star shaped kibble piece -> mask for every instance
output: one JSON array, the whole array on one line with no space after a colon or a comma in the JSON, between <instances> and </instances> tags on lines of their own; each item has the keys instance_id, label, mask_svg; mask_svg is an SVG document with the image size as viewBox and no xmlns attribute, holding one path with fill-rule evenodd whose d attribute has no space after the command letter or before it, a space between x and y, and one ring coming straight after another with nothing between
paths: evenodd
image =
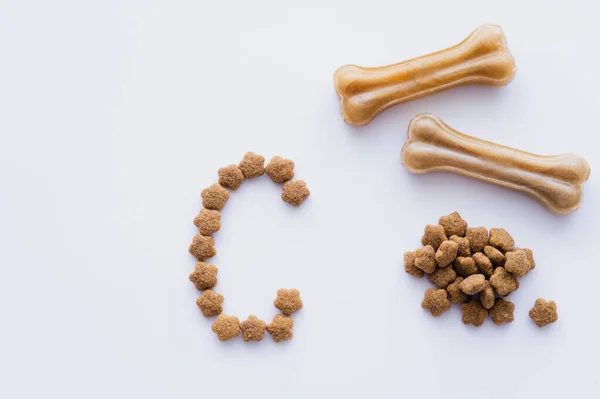
<instances>
[{"instance_id":1,"label":"star shaped kibble piece","mask_svg":"<svg viewBox=\"0 0 600 399\"><path fill-rule=\"evenodd\" d=\"M290 180L294 177L294 162L290 160L277 156L274 156L271 160L267 166L265 167L265 171L270 178L271 178L274 183L280 184Z\"/></svg>"},{"instance_id":2,"label":"star shaped kibble piece","mask_svg":"<svg viewBox=\"0 0 600 399\"><path fill-rule=\"evenodd\" d=\"M217 334L219 341L226 341L232 339L236 337L240 334L240 330L239 319L234 316L229 316L221 314L217 317L216 321L212 324L212 331Z\"/></svg>"},{"instance_id":3,"label":"star shaped kibble piece","mask_svg":"<svg viewBox=\"0 0 600 399\"><path fill-rule=\"evenodd\" d=\"M491 228L489 238L489 244L494 247L505 253L509 251L514 245L514 240L510 234L506 230L502 228Z\"/></svg>"},{"instance_id":4,"label":"star shaped kibble piece","mask_svg":"<svg viewBox=\"0 0 600 399\"><path fill-rule=\"evenodd\" d=\"M437 266L435 258L436 253L431 245L428 245L423 248L419 249L415 252L415 266L419 269L428 274L432 273L436 270Z\"/></svg>"},{"instance_id":5,"label":"star shaped kibble piece","mask_svg":"<svg viewBox=\"0 0 600 399\"><path fill-rule=\"evenodd\" d=\"M248 179L255 177L261 176L265 173L264 166L265 158L252 152L247 152L244 156L242 160L239 165L239 167L242 172L244 177Z\"/></svg>"},{"instance_id":6,"label":"star shaped kibble piece","mask_svg":"<svg viewBox=\"0 0 600 399\"><path fill-rule=\"evenodd\" d=\"M196 264L194 272L189 275L189 279L195 286L199 290L203 290L207 289L212 288L217 285L217 276L218 270L216 266L201 262Z\"/></svg>"},{"instance_id":7,"label":"star shaped kibble piece","mask_svg":"<svg viewBox=\"0 0 600 399\"><path fill-rule=\"evenodd\" d=\"M543 327L549 324L556 322L558 319L557 307L555 301L548 301L541 298L538 298L529 313L530 318L533 320L538 327Z\"/></svg>"},{"instance_id":8,"label":"star shaped kibble piece","mask_svg":"<svg viewBox=\"0 0 600 399\"><path fill-rule=\"evenodd\" d=\"M470 244L470 249L472 253L482 252L486 246L489 242L489 235L487 229L483 227L479 227L475 228L467 228L465 235L465 237L469 240Z\"/></svg>"},{"instance_id":9,"label":"star shaped kibble piece","mask_svg":"<svg viewBox=\"0 0 600 399\"><path fill-rule=\"evenodd\" d=\"M427 225L424 230L424 233L421 239L421 242L423 246L431 245L436 252L442 242L446 241L447 238L445 232L444 228L440 225Z\"/></svg>"},{"instance_id":10,"label":"star shaped kibble piece","mask_svg":"<svg viewBox=\"0 0 600 399\"><path fill-rule=\"evenodd\" d=\"M416 256L416 252L409 252L411 251L404 253L404 266L405 272L414 276L418 278L422 278L424 274L423 270L420 269L416 267L415 262Z\"/></svg>"},{"instance_id":11,"label":"star shaped kibble piece","mask_svg":"<svg viewBox=\"0 0 600 399\"><path fill-rule=\"evenodd\" d=\"M518 250L513 252L507 252L505 256L505 263L504 268L515 276L520 278L527 274L530 269L530 264L526 253L522 250Z\"/></svg>"},{"instance_id":12,"label":"star shaped kibble piece","mask_svg":"<svg viewBox=\"0 0 600 399\"><path fill-rule=\"evenodd\" d=\"M513 303L509 301L504 300L501 298L497 298L496 302L489 312L491 318L495 325L501 325L505 323L511 323L514 319L514 311L515 307Z\"/></svg>"},{"instance_id":13,"label":"star shaped kibble piece","mask_svg":"<svg viewBox=\"0 0 600 399\"><path fill-rule=\"evenodd\" d=\"M507 296L519 288L519 283L517 279L503 267L498 267L494 270L494 274L490 278L490 283L496 293L502 296Z\"/></svg>"},{"instance_id":14,"label":"star shaped kibble piece","mask_svg":"<svg viewBox=\"0 0 600 399\"><path fill-rule=\"evenodd\" d=\"M289 182L284 183L283 187L283 191L281 197L283 201L288 203L294 206L299 206L309 197L310 193L309 189L307 187L305 182L301 180Z\"/></svg>"},{"instance_id":15,"label":"star shaped kibble piece","mask_svg":"<svg viewBox=\"0 0 600 399\"><path fill-rule=\"evenodd\" d=\"M450 237L454 235L461 237L464 237L467 226L467 222L463 220L458 212L454 212L448 215L440 217L439 221L439 225L443 226L447 237Z\"/></svg>"},{"instance_id":16,"label":"star shaped kibble piece","mask_svg":"<svg viewBox=\"0 0 600 399\"><path fill-rule=\"evenodd\" d=\"M219 184L213 184L213 185L203 190L201 194L203 206L207 209L216 210L222 210L230 196L230 193Z\"/></svg>"},{"instance_id":17,"label":"star shaped kibble piece","mask_svg":"<svg viewBox=\"0 0 600 399\"><path fill-rule=\"evenodd\" d=\"M303 308L303 303L300 297L300 292L296 289L279 289L277 292L277 297L274 302L274 306L281 311L284 315L289 316L293 313Z\"/></svg>"},{"instance_id":18,"label":"star shaped kibble piece","mask_svg":"<svg viewBox=\"0 0 600 399\"><path fill-rule=\"evenodd\" d=\"M237 190L240 186L244 179L244 175L238 165L231 164L218 170L219 180L219 184L224 187L229 188L233 190Z\"/></svg>"},{"instance_id":19,"label":"star shaped kibble piece","mask_svg":"<svg viewBox=\"0 0 600 399\"><path fill-rule=\"evenodd\" d=\"M467 325L470 324L479 327L483 324L488 312L483 306L478 299L473 299L469 302L461 305L462 317L462 322Z\"/></svg>"},{"instance_id":20,"label":"star shaped kibble piece","mask_svg":"<svg viewBox=\"0 0 600 399\"><path fill-rule=\"evenodd\" d=\"M220 294L218 294L211 290L207 290L202 293L202 295L197 299L196 303L198 307L202 312L205 317L208 317L220 314L223 310L222 305L224 301L224 297Z\"/></svg>"},{"instance_id":21,"label":"star shaped kibble piece","mask_svg":"<svg viewBox=\"0 0 600 399\"><path fill-rule=\"evenodd\" d=\"M194 223L199 229L200 234L207 236L219 230L221 226L220 224L221 214L218 210L210 210L203 208L200 212L194 219Z\"/></svg>"},{"instance_id":22,"label":"star shaped kibble piece","mask_svg":"<svg viewBox=\"0 0 600 399\"><path fill-rule=\"evenodd\" d=\"M262 320L251 314L248 319L240 324L242 335L242 339L247 342L248 341L261 341L264 337L267 328L267 324Z\"/></svg>"},{"instance_id":23,"label":"star shaped kibble piece","mask_svg":"<svg viewBox=\"0 0 600 399\"><path fill-rule=\"evenodd\" d=\"M425 291L424 298L421 305L423 309L428 310L434 317L438 317L445 312L450 309L450 302L447 298L448 294L445 289L439 289L435 290L430 288Z\"/></svg>"},{"instance_id":24,"label":"star shaped kibble piece","mask_svg":"<svg viewBox=\"0 0 600 399\"><path fill-rule=\"evenodd\" d=\"M274 317L271 323L267 326L267 330L272 337L275 342L280 342L286 340L291 340L293 336L293 319L278 314L274 316Z\"/></svg>"},{"instance_id":25,"label":"star shaped kibble piece","mask_svg":"<svg viewBox=\"0 0 600 399\"><path fill-rule=\"evenodd\" d=\"M193 240L189 247L189 252L193 255L201 262L216 255L217 252L214 246L214 239L210 236L204 236L200 234L196 234L193 238Z\"/></svg>"}]
</instances>

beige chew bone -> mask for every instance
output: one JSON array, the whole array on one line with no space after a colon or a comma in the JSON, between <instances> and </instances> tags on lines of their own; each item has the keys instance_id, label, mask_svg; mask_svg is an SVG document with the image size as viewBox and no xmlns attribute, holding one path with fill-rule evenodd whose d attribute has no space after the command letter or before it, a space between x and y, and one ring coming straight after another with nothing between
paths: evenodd
<instances>
[{"instance_id":1,"label":"beige chew bone","mask_svg":"<svg viewBox=\"0 0 600 399\"><path fill-rule=\"evenodd\" d=\"M501 86L508 84L514 77L516 70L514 60L506 46L506 40L501 27L494 25L483 25L475 30L467 39L453 47L417 58L392 65L373 68L368 68L351 65L343 66L336 71L334 77L336 91L341 100L341 110L344 120L351 125L366 125L379 113L391 106L463 84L474 83Z\"/></svg>"},{"instance_id":2,"label":"beige chew bone","mask_svg":"<svg viewBox=\"0 0 600 399\"><path fill-rule=\"evenodd\" d=\"M539 200L551 211L558 214L568 214L577 210L580 206L583 194L583 185L589 177L590 169L588 164L581 156L573 154L564 154L552 156L542 156L514 149L465 135L453 129L435 116L421 113L413 118L408 129L408 139L402 150L402 164L411 173L421 174L434 171L448 171L482 180L525 193Z\"/></svg>"}]
</instances>

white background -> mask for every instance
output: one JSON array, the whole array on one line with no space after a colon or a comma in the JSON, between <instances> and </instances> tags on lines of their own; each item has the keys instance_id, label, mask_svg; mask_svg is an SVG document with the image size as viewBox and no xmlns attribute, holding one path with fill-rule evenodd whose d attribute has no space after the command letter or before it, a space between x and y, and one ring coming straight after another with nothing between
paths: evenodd
<instances>
[{"instance_id":1,"label":"white background","mask_svg":"<svg viewBox=\"0 0 600 399\"><path fill-rule=\"evenodd\" d=\"M597 9L594 2L536 1L265 1L2 1L0 10L0 398L308 398L464 398L597 397L599 389L598 284L600 273L597 256L600 188L592 171L581 211L560 218L523 195L451 174L413 176L402 169L399 153L412 115L430 111L464 133L540 154L579 153L595 168L599 161L597 119L600 97ZM403 273L403 252L418 248L423 226L456 209L472 226L505 227L520 246L533 248L538 265L510 298L516 305L514 323L498 328L488 320L481 329L462 325L458 306L435 320L419 307L427 283ZM502 25L518 67L516 79L505 88L462 87L386 110L367 127L353 128L341 121L332 75L342 64L385 65L454 45L484 22ZM211 260L220 268L217 290L225 295L224 312L244 319L251 313L269 321L276 312L272 302L279 287L298 287L306 307L295 316L294 340L284 343L219 342L194 304L198 293L187 279L195 263L186 249L195 231L192 220L201 207L200 191L216 181L218 167L238 162L246 151L294 159L297 177L306 181L313 195L297 210L280 200L281 188L265 177L245 182L227 204L216 240L219 255ZM557 301L560 321L542 330L534 326L527 314L537 296Z\"/></svg>"}]
</instances>

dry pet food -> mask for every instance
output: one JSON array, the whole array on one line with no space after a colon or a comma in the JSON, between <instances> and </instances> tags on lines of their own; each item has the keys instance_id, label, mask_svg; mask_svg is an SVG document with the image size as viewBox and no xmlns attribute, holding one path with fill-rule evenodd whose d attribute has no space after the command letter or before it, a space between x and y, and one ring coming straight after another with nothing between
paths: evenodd
<instances>
[{"instance_id":1,"label":"dry pet food","mask_svg":"<svg viewBox=\"0 0 600 399\"><path fill-rule=\"evenodd\" d=\"M288 203L294 206L299 206L309 197L310 193L309 189L307 187L305 182L301 180L293 181L294 182L289 181L284 183L283 187L283 191L281 197L283 201Z\"/></svg>"},{"instance_id":2,"label":"dry pet food","mask_svg":"<svg viewBox=\"0 0 600 399\"><path fill-rule=\"evenodd\" d=\"M435 255L435 260L439 267L444 267L448 266L456 259L458 251L458 244L454 241L447 240L447 241L442 242Z\"/></svg>"},{"instance_id":3,"label":"dry pet food","mask_svg":"<svg viewBox=\"0 0 600 399\"><path fill-rule=\"evenodd\" d=\"M505 300L499 297L489 312L491 318L494 324L501 325L507 323L511 323L514 319L514 311L515 307L513 303Z\"/></svg>"},{"instance_id":4,"label":"dry pet food","mask_svg":"<svg viewBox=\"0 0 600 399\"><path fill-rule=\"evenodd\" d=\"M513 78L516 71L514 60L507 48L504 34L501 28L495 25L483 25L476 29L464 41L452 47L397 64L375 68L367 68L354 65L347 65L338 69L334 75L335 89L341 102L341 113L346 122L353 125L366 125L379 113L391 106L463 84L474 83L496 86L507 85Z\"/></svg>"},{"instance_id":5,"label":"dry pet food","mask_svg":"<svg viewBox=\"0 0 600 399\"><path fill-rule=\"evenodd\" d=\"M250 315L248 319L240 324L241 331L242 335L242 339L247 342L250 341L261 341L264 337L267 327L266 322L260 319L253 315Z\"/></svg>"},{"instance_id":6,"label":"dry pet food","mask_svg":"<svg viewBox=\"0 0 600 399\"><path fill-rule=\"evenodd\" d=\"M189 252L196 257L198 261L202 262L209 258L214 257L217 253L217 252L214 246L214 239L210 236L204 236L200 234L196 234L193 238L193 240L189 247Z\"/></svg>"},{"instance_id":7,"label":"dry pet food","mask_svg":"<svg viewBox=\"0 0 600 399\"><path fill-rule=\"evenodd\" d=\"M222 313L223 310L222 305L224 301L224 297L220 294L218 294L211 290L205 290L202 294L196 301L198 307L202 312L205 317L208 317Z\"/></svg>"},{"instance_id":8,"label":"dry pet food","mask_svg":"<svg viewBox=\"0 0 600 399\"><path fill-rule=\"evenodd\" d=\"M505 253L509 251L513 248L514 244L514 240L510 234L506 230L502 228L491 228L489 234L489 244L494 247Z\"/></svg>"},{"instance_id":9,"label":"dry pet food","mask_svg":"<svg viewBox=\"0 0 600 399\"><path fill-rule=\"evenodd\" d=\"M558 319L557 307L555 302L550 300L545 300L541 298L538 298L529 313L530 317L538 327L543 327L549 324L556 322Z\"/></svg>"},{"instance_id":10,"label":"dry pet food","mask_svg":"<svg viewBox=\"0 0 600 399\"><path fill-rule=\"evenodd\" d=\"M438 224L444 228L445 234L448 237L456 236L460 237L464 237L468 225L466 221L462 219L462 218L458 212L454 212L448 215L440 217Z\"/></svg>"},{"instance_id":11,"label":"dry pet food","mask_svg":"<svg viewBox=\"0 0 600 399\"><path fill-rule=\"evenodd\" d=\"M416 251L414 252L406 252L404 255L404 267L406 272L418 278L422 278L424 275L424 271L415 266L416 255Z\"/></svg>"},{"instance_id":12,"label":"dry pet food","mask_svg":"<svg viewBox=\"0 0 600 399\"><path fill-rule=\"evenodd\" d=\"M489 237L487 229L483 227L479 227L475 228L468 228L466 231L465 237L469 240L471 252L473 253L482 252L489 241Z\"/></svg>"},{"instance_id":13,"label":"dry pet food","mask_svg":"<svg viewBox=\"0 0 600 399\"><path fill-rule=\"evenodd\" d=\"M487 282L486 280L484 289L480 292L480 301L483 307L489 310L490 309L494 306L495 302L495 293L488 280Z\"/></svg>"},{"instance_id":14,"label":"dry pet food","mask_svg":"<svg viewBox=\"0 0 600 399\"><path fill-rule=\"evenodd\" d=\"M208 188L203 190L201 194L203 206L207 209L216 210L222 210L230 196L230 193L219 184L214 184Z\"/></svg>"},{"instance_id":15,"label":"dry pet food","mask_svg":"<svg viewBox=\"0 0 600 399\"><path fill-rule=\"evenodd\" d=\"M484 248L484 255L491 261L494 266L503 266L505 258L503 253L497 249L489 245Z\"/></svg>"},{"instance_id":16,"label":"dry pet food","mask_svg":"<svg viewBox=\"0 0 600 399\"><path fill-rule=\"evenodd\" d=\"M427 289L424 294L424 298L421 305L423 309L428 310L434 317L438 317L443 313L450 309L450 303L447 298L448 294L445 289Z\"/></svg>"},{"instance_id":17,"label":"dry pet food","mask_svg":"<svg viewBox=\"0 0 600 399\"><path fill-rule=\"evenodd\" d=\"M457 257L454 263L454 267L458 275L465 277L471 276L471 275L479 273L479 270L476 264L474 259L470 257Z\"/></svg>"},{"instance_id":18,"label":"dry pet food","mask_svg":"<svg viewBox=\"0 0 600 399\"><path fill-rule=\"evenodd\" d=\"M194 223L199 229L200 234L207 236L219 230L220 226L221 213L216 210L210 210L203 208L200 212L194 219Z\"/></svg>"},{"instance_id":19,"label":"dry pet food","mask_svg":"<svg viewBox=\"0 0 600 399\"><path fill-rule=\"evenodd\" d=\"M460 284L465 279L462 277L457 277L455 281L447 286L447 291L451 298L452 304L459 304L467 302L470 300L470 295L465 294L460 288Z\"/></svg>"},{"instance_id":20,"label":"dry pet food","mask_svg":"<svg viewBox=\"0 0 600 399\"><path fill-rule=\"evenodd\" d=\"M494 288L495 292L502 296L507 296L519 288L519 283L515 276L510 273L503 267L498 267L494 270L494 274L490 278L490 285Z\"/></svg>"},{"instance_id":21,"label":"dry pet food","mask_svg":"<svg viewBox=\"0 0 600 399\"><path fill-rule=\"evenodd\" d=\"M553 156L542 156L510 148L463 134L455 130L433 115L421 114L413 117L408 130L408 139L402 148L402 164L411 173L421 174L434 171L444 171L457 173L525 193L538 200L551 211L560 214L568 214L577 210L580 206L583 195L583 186L590 174L590 168L587 162L580 156L572 154L565 154ZM481 252L484 247L472 248L472 252Z\"/></svg>"},{"instance_id":22,"label":"dry pet food","mask_svg":"<svg viewBox=\"0 0 600 399\"><path fill-rule=\"evenodd\" d=\"M272 337L275 342L280 342L286 340L291 340L293 336L293 319L277 314L276 314L273 319L271 323L267 326L267 330Z\"/></svg>"},{"instance_id":23,"label":"dry pet food","mask_svg":"<svg viewBox=\"0 0 600 399\"><path fill-rule=\"evenodd\" d=\"M290 180L294 177L294 161L289 160L275 155L266 167L265 171L270 178L271 178L274 183L280 184Z\"/></svg>"},{"instance_id":24,"label":"dry pet food","mask_svg":"<svg viewBox=\"0 0 600 399\"><path fill-rule=\"evenodd\" d=\"M529 272L530 268L530 263L527 256L525 252L521 250L507 252L505 258L505 263L504 268L515 276L518 277L523 277Z\"/></svg>"},{"instance_id":25,"label":"dry pet food","mask_svg":"<svg viewBox=\"0 0 600 399\"><path fill-rule=\"evenodd\" d=\"M421 239L421 242L423 246L431 245L436 252L439 247L447 238L443 227L439 225L427 225L424 230L424 233Z\"/></svg>"},{"instance_id":26,"label":"dry pet food","mask_svg":"<svg viewBox=\"0 0 600 399\"><path fill-rule=\"evenodd\" d=\"M242 160L239 165L239 168L243 174L244 178L248 179L264 175L264 166L265 158L252 152L247 152L244 156Z\"/></svg>"},{"instance_id":27,"label":"dry pet food","mask_svg":"<svg viewBox=\"0 0 600 399\"><path fill-rule=\"evenodd\" d=\"M478 293L484 289L486 285L486 280L484 274L474 274L464 279L464 281L458 286L465 294L469 295L473 295Z\"/></svg>"},{"instance_id":28,"label":"dry pet food","mask_svg":"<svg viewBox=\"0 0 600 399\"><path fill-rule=\"evenodd\" d=\"M479 252L472 255L472 259L473 259L480 273L484 275L488 278L493 274L493 265L491 261L487 256L480 252Z\"/></svg>"},{"instance_id":29,"label":"dry pet food","mask_svg":"<svg viewBox=\"0 0 600 399\"><path fill-rule=\"evenodd\" d=\"M484 308L480 301L477 299L473 299L469 302L461 305L462 319L462 323L473 325L479 327L483 325L484 321L488 314L488 310Z\"/></svg>"},{"instance_id":30,"label":"dry pet food","mask_svg":"<svg viewBox=\"0 0 600 399\"><path fill-rule=\"evenodd\" d=\"M437 266L436 264L435 255L436 253L431 245L428 245L423 248L416 251L415 254L416 257L414 262L416 267L426 273L430 274L434 272Z\"/></svg>"},{"instance_id":31,"label":"dry pet food","mask_svg":"<svg viewBox=\"0 0 600 399\"><path fill-rule=\"evenodd\" d=\"M237 337L240 333L240 329L239 320L237 317L220 314L215 321L212 326L212 330L218 337L219 341L226 341Z\"/></svg>"},{"instance_id":32,"label":"dry pet food","mask_svg":"<svg viewBox=\"0 0 600 399\"><path fill-rule=\"evenodd\" d=\"M240 168L236 165L232 164L222 168L218 169L219 180L219 184L224 187L229 188L233 190L237 190L240 186L244 179L244 176Z\"/></svg>"},{"instance_id":33,"label":"dry pet food","mask_svg":"<svg viewBox=\"0 0 600 399\"><path fill-rule=\"evenodd\" d=\"M282 312L285 316L289 316L293 313L303 308L303 303L300 297L300 292L296 289L279 289L277 292L277 297L274 302L274 306Z\"/></svg>"},{"instance_id":34,"label":"dry pet food","mask_svg":"<svg viewBox=\"0 0 600 399\"><path fill-rule=\"evenodd\" d=\"M457 256L466 257L471 256L470 245L469 239L465 238L454 235L449 237L450 240L456 242L458 245L458 249Z\"/></svg>"},{"instance_id":35,"label":"dry pet food","mask_svg":"<svg viewBox=\"0 0 600 399\"><path fill-rule=\"evenodd\" d=\"M194 272L189 275L189 279L195 286L199 290L203 290L212 288L216 286L217 282L217 276L218 270L216 266L201 262L196 264Z\"/></svg>"},{"instance_id":36,"label":"dry pet food","mask_svg":"<svg viewBox=\"0 0 600 399\"><path fill-rule=\"evenodd\" d=\"M456 277L457 277L456 273L454 269L450 267L444 268L439 268L433 273L428 275L428 279L434 284L441 288L446 288L450 284L455 281Z\"/></svg>"}]
</instances>

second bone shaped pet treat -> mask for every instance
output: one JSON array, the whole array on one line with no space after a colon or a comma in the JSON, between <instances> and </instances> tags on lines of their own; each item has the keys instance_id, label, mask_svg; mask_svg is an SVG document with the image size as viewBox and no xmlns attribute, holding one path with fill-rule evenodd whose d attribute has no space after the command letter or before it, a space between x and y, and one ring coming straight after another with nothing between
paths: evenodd
<instances>
[{"instance_id":1,"label":"second bone shaped pet treat","mask_svg":"<svg viewBox=\"0 0 600 399\"><path fill-rule=\"evenodd\" d=\"M583 185L589 177L590 168L587 162L581 156L573 154L564 154L552 156L542 156L514 149L466 135L455 130L433 115L421 114L413 118L408 129L408 139L402 150L402 164L411 173L421 174L434 171L449 171L492 183L528 194L540 201L551 211L558 214L568 214L577 210L580 206L583 194Z\"/></svg>"},{"instance_id":2,"label":"second bone shaped pet treat","mask_svg":"<svg viewBox=\"0 0 600 399\"><path fill-rule=\"evenodd\" d=\"M349 124L358 126L367 124L379 113L393 105L414 99L446 89L464 84L473 83L501 86L508 84L514 77L516 70L514 60L506 46L506 40L501 27L494 25L483 25L475 30L467 39L453 47L396 64L382 67L368 68L351 65L343 66L336 71L334 76L336 92L341 100L341 110L344 120Z\"/></svg>"}]
</instances>

